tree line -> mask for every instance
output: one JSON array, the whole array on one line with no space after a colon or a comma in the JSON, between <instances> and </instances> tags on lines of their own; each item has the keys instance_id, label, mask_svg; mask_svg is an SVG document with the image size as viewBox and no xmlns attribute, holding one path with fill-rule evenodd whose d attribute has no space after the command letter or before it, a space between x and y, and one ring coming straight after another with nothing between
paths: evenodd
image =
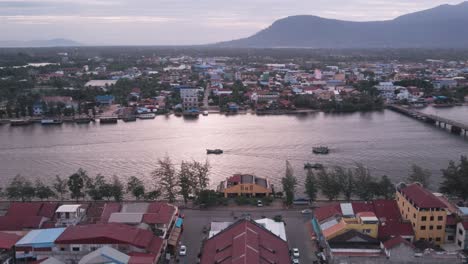
<instances>
[{"instance_id":1,"label":"tree line","mask_svg":"<svg viewBox=\"0 0 468 264\"><path fill-rule=\"evenodd\" d=\"M100 174L91 177L86 171L81 168L67 178L63 178L58 175L54 178L50 185L44 183L41 179L37 179L33 182L21 175L16 175L8 184L4 189L0 189L0 195L11 200L29 201L34 199L45 200L53 198L63 200L68 199L77 200L90 199L95 201L106 200L122 201L123 197L127 194L133 197L137 200L154 200L162 198L170 202L175 202L178 197L182 197L186 204L190 198L198 199L196 201L211 203L216 198L211 191L207 190L209 183L209 178L210 166L208 162L203 163L196 161L183 161L178 170L170 158L167 156L157 161L156 169L150 173L155 184L152 186L147 186L140 178L133 176L128 178L126 183L122 182L116 175L109 179Z\"/></svg>"},{"instance_id":2,"label":"tree line","mask_svg":"<svg viewBox=\"0 0 468 264\"><path fill-rule=\"evenodd\" d=\"M304 184L305 193L312 201L316 200L319 193L331 201L343 197L348 201L355 197L367 201L377 198L392 199L395 193L395 184L385 175L379 178L372 175L368 169L363 165L358 163L354 168L345 168L340 166L336 166L326 169L322 169L316 172L310 169L307 172ZM295 189L297 185L297 179L295 178L293 170L288 160L286 163L286 173L282 180L283 190L285 195L285 199L286 204L291 205L294 200ZM430 171L424 169L416 165L413 165L411 171L406 180L409 183L418 182L425 186L429 186L429 180L431 175Z\"/></svg>"}]
</instances>

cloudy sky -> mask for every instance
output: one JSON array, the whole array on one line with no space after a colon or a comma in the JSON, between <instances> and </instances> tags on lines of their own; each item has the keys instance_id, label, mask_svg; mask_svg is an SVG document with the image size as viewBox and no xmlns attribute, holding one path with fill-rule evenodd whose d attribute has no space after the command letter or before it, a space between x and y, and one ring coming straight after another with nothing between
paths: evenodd
<instances>
[{"instance_id":1,"label":"cloudy sky","mask_svg":"<svg viewBox=\"0 0 468 264\"><path fill-rule=\"evenodd\" d=\"M246 37L266 27L277 19L293 15L307 14L352 21L387 20L407 13L434 7L443 4L459 4L461 0L0 0L0 40L23 40L61 38L68 38L85 44L94 45L110 44L119 45L172 45L201 44Z\"/></svg>"}]
</instances>

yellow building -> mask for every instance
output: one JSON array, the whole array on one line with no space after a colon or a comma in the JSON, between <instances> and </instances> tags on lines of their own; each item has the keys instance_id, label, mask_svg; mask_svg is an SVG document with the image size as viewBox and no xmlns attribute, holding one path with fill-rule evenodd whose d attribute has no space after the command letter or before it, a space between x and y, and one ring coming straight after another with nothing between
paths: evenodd
<instances>
[{"instance_id":1,"label":"yellow building","mask_svg":"<svg viewBox=\"0 0 468 264\"><path fill-rule=\"evenodd\" d=\"M378 228L379 220L373 212L362 212L350 217L342 217L337 224L331 225L333 220L328 225L325 223L320 227L324 229L323 234L327 240L331 239L352 230L358 231L358 232L374 238L378 238Z\"/></svg>"},{"instance_id":2,"label":"yellow building","mask_svg":"<svg viewBox=\"0 0 468 264\"><path fill-rule=\"evenodd\" d=\"M447 216L446 205L439 200L435 195L417 183L414 183L409 185L401 184L397 187L396 198L399 209L403 219L411 222L415 235L415 240L424 240L436 243L437 244L443 244L445 239L445 231Z\"/></svg>"},{"instance_id":3,"label":"yellow building","mask_svg":"<svg viewBox=\"0 0 468 264\"><path fill-rule=\"evenodd\" d=\"M245 174L235 174L219 184L218 191L224 193L224 197L244 196L255 197L261 197L268 196L272 193L271 186L266 178L260 178L253 175Z\"/></svg>"}]
</instances>

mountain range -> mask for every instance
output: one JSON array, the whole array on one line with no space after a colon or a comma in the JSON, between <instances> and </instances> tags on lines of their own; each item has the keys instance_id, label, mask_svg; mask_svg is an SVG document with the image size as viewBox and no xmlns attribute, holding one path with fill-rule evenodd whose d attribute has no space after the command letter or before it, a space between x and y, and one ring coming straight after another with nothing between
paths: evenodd
<instances>
[{"instance_id":1,"label":"mountain range","mask_svg":"<svg viewBox=\"0 0 468 264\"><path fill-rule=\"evenodd\" d=\"M468 1L457 5L443 5L430 9L401 16L392 20L367 22L356 22L330 19L309 15L293 16L278 20L267 28L247 38L218 43L214 46L223 47L289 48L468 48Z\"/></svg>"},{"instance_id":2,"label":"mountain range","mask_svg":"<svg viewBox=\"0 0 468 264\"><path fill-rule=\"evenodd\" d=\"M70 47L79 46L83 45L79 43L72 40L66 39L56 38L58 39L42 40L18 41L10 40L0 40L0 47Z\"/></svg>"}]
</instances>

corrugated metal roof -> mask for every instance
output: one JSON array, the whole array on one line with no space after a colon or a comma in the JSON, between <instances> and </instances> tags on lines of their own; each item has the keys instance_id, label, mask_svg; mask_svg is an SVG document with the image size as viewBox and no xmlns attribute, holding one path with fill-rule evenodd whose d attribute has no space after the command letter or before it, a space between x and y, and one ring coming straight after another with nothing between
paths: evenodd
<instances>
[{"instance_id":1,"label":"corrugated metal roof","mask_svg":"<svg viewBox=\"0 0 468 264\"><path fill-rule=\"evenodd\" d=\"M142 222L143 217L143 213L112 213L108 221L110 223L121 223L134 224L138 224Z\"/></svg>"},{"instance_id":2,"label":"corrugated metal roof","mask_svg":"<svg viewBox=\"0 0 468 264\"><path fill-rule=\"evenodd\" d=\"M84 256L79 262L79 264L83 264L106 263L128 263L131 257L115 249L108 246L104 246Z\"/></svg>"},{"instance_id":3,"label":"corrugated metal roof","mask_svg":"<svg viewBox=\"0 0 468 264\"><path fill-rule=\"evenodd\" d=\"M343 217L344 216L354 216L354 211L351 203L341 203L340 205Z\"/></svg>"},{"instance_id":4,"label":"corrugated metal roof","mask_svg":"<svg viewBox=\"0 0 468 264\"><path fill-rule=\"evenodd\" d=\"M56 213L69 212L75 212L79 209L81 205L79 204L71 204L69 205L61 205L56 211Z\"/></svg>"},{"instance_id":5,"label":"corrugated metal roof","mask_svg":"<svg viewBox=\"0 0 468 264\"><path fill-rule=\"evenodd\" d=\"M42 248L46 248L53 247L55 241L65 230L65 228L53 228L49 229L32 230L16 243L16 247L23 247Z\"/></svg>"}]
</instances>

